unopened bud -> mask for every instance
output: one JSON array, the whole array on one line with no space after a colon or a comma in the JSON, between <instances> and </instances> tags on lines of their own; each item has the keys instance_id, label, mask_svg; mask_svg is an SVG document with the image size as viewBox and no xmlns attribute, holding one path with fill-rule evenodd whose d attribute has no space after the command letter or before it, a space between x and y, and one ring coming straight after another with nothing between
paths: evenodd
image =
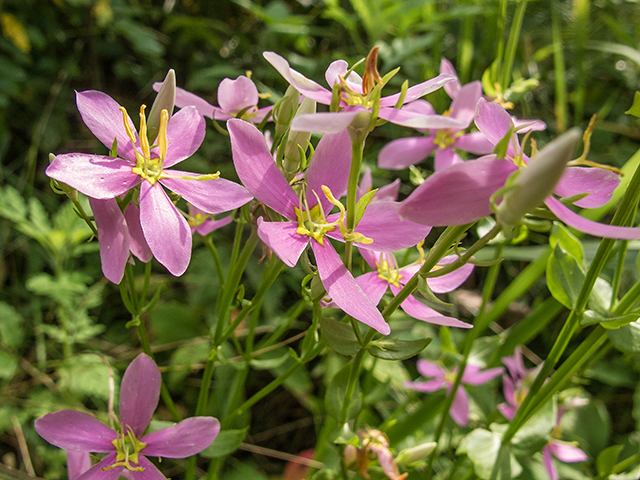
<instances>
[{"instance_id":1,"label":"unopened bud","mask_svg":"<svg viewBox=\"0 0 640 480\"><path fill-rule=\"evenodd\" d=\"M303 153L305 153L308 147L311 136L311 132L294 131L290 131L285 149L283 164L284 172L296 174L301 166L301 156L300 147ZM316 102L308 98L304 98L295 115L308 114L312 114L316 112Z\"/></svg>"},{"instance_id":2,"label":"unopened bud","mask_svg":"<svg viewBox=\"0 0 640 480\"><path fill-rule=\"evenodd\" d=\"M429 442L414 447L403 450L397 455L396 459L396 463L401 464L407 465L411 465L416 463L424 459L433 452L433 451L437 446L437 442Z\"/></svg>"},{"instance_id":3,"label":"unopened bud","mask_svg":"<svg viewBox=\"0 0 640 480\"><path fill-rule=\"evenodd\" d=\"M504 193L503 200L497 208L496 216L498 223L508 227L516 226L523 216L541 204L553 191L563 174L567 163L572 159L577 142L582 138L579 128L572 128L549 143L530 160L529 165L520 172L508 190Z\"/></svg>"},{"instance_id":4,"label":"unopened bud","mask_svg":"<svg viewBox=\"0 0 640 480\"><path fill-rule=\"evenodd\" d=\"M174 69L170 69L160 87L148 116L147 125L147 136L152 145L158 136L162 110L166 110L171 117L175 106L176 82Z\"/></svg>"},{"instance_id":5,"label":"unopened bud","mask_svg":"<svg viewBox=\"0 0 640 480\"><path fill-rule=\"evenodd\" d=\"M289 85L284 95L276 105L273 110L273 118L276 126L275 133L276 138L280 138L285 133L294 117L298 108L300 101L300 94L296 89Z\"/></svg>"}]
</instances>

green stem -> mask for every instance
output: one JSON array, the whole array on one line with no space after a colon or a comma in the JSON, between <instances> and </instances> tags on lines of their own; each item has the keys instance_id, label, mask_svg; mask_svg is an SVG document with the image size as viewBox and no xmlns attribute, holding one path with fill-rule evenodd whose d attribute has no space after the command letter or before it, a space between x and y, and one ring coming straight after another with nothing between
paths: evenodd
<instances>
[{"instance_id":1,"label":"green stem","mask_svg":"<svg viewBox=\"0 0 640 480\"><path fill-rule=\"evenodd\" d=\"M363 347L354 357L352 363L348 380L347 386L338 424L341 428L347 421L348 417L348 412L359 374L361 364L366 351Z\"/></svg>"},{"instance_id":2,"label":"green stem","mask_svg":"<svg viewBox=\"0 0 640 480\"><path fill-rule=\"evenodd\" d=\"M502 66L501 87L503 94L509 86L512 74L512 70L521 29L527 4L527 0L520 0L513 19L505 53L504 61Z\"/></svg>"},{"instance_id":3,"label":"green stem","mask_svg":"<svg viewBox=\"0 0 640 480\"><path fill-rule=\"evenodd\" d=\"M351 137L351 153L352 151L347 191L346 218L346 228L348 233L352 233L355 229L356 225L356 218L355 216L357 191L361 165L363 157L363 153L365 138L355 140ZM353 242L347 240L345 248L345 265L351 271L353 246Z\"/></svg>"},{"instance_id":4,"label":"green stem","mask_svg":"<svg viewBox=\"0 0 640 480\"><path fill-rule=\"evenodd\" d=\"M561 23L558 10L559 6L557 0L551 6L552 33L555 80L555 90L556 96L555 103L556 133L559 134L565 131L567 127L568 116L567 97L567 88L565 70L566 72L563 45Z\"/></svg>"},{"instance_id":5,"label":"green stem","mask_svg":"<svg viewBox=\"0 0 640 480\"><path fill-rule=\"evenodd\" d=\"M211 238L211 234L204 237L205 246L207 246L213 258L217 273L220 280L221 289L224 284L225 279L224 278L224 274L219 254Z\"/></svg>"}]
</instances>

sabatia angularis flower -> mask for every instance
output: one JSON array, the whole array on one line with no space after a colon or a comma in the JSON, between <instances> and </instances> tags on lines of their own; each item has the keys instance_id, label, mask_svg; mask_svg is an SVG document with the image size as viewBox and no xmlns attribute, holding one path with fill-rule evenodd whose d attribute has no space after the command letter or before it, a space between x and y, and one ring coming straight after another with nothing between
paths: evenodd
<instances>
[{"instance_id":1,"label":"sabatia angularis flower","mask_svg":"<svg viewBox=\"0 0 640 480\"><path fill-rule=\"evenodd\" d=\"M188 266L191 254L191 232L187 221L166 194L163 186L184 198L194 206L207 213L218 214L241 206L252 198L243 187L233 182L218 178L218 174L202 175L168 169L194 154L202 142L205 134L205 121L194 107L187 107L170 116L166 109L162 112L158 136L157 145L151 146L147 137L146 119L143 105L140 111L140 136L134 129L126 110L106 94L98 91L85 91L76 93L77 106L84 122L96 137L110 150L116 140L119 158L81 153L58 154L45 171L47 175L74 188L91 198L102 202L91 202L99 207L94 212L100 237L102 266L105 276L115 284L121 281L129 252L127 224L131 228L129 218L125 221L115 199L139 184L139 222L144 239L154 257L175 276L182 275Z\"/></svg>"},{"instance_id":2,"label":"sabatia angularis flower","mask_svg":"<svg viewBox=\"0 0 640 480\"><path fill-rule=\"evenodd\" d=\"M366 479L370 478L368 471L373 455L377 457L380 466L387 477L391 480L403 480L408 476L408 472L400 475L399 470L391 452L389 442L387 435L378 430L372 429L356 431L361 440L363 446L359 448L350 444L345 446L345 463L348 468L355 468L362 477Z\"/></svg>"},{"instance_id":3,"label":"sabatia angularis flower","mask_svg":"<svg viewBox=\"0 0 640 480\"><path fill-rule=\"evenodd\" d=\"M553 431L551 439L542 449L545 468L549 476L550 480L559 480L557 468L553 460L553 457L565 463L574 463L588 460L587 454L577 446L577 442L566 442L559 439L562 432L560 425L564 411L561 407L558 412L556 426Z\"/></svg>"},{"instance_id":4,"label":"sabatia angularis flower","mask_svg":"<svg viewBox=\"0 0 640 480\"><path fill-rule=\"evenodd\" d=\"M520 347L516 347L516 350L512 356L502 358L502 362L507 368L508 374L503 374L503 385L504 395L507 402L499 404L497 408L508 420L512 420L517 410L527 394L530 386L533 382L536 374L539 369L538 367L526 369Z\"/></svg>"},{"instance_id":5,"label":"sabatia angularis flower","mask_svg":"<svg viewBox=\"0 0 640 480\"><path fill-rule=\"evenodd\" d=\"M390 328L378 310L360 288L326 237L357 242L361 246L367 243L373 248L389 251L398 250L415 245L427 235L431 228L400 220L395 210L397 203L388 201L375 201L368 206L355 232L347 232L344 223L345 210L338 200L346 191L351 158L350 140L346 131L324 136L319 143L311 160L306 176L306 182L298 194L277 167L261 132L252 125L241 120L233 119L227 123L230 136L234 164L240 180L256 199L287 219L283 222L265 221L262 217L258 219L258 235L288 267L294 267L309 243L314 253L319 275L325 289L336 305L348 314L385 335L390 333ZM334 205L340 208L340 214L327 215Z\"/></svg>"},{"instance_id":6,"label":"sabatia angularis flower","mask_svg":"<svg viewBox=\"0 0 640 480\"><path fill-rule=\"evenodd\" d=\"M342 111L299 115L295 117L291 125L291 130L330 133L337 133L350 126L359 114L370 112L374 106L374 99L371 95L377 82L381 83L382 79L378 73L376 66L378 47L374 47L367 58L365 69L365 74L363 78L353 71L349 72L348 62L341 60L332 62L326 72L325 78L331 89L338 88L340 92L339 105ZM398 125L416 128L432 128L457 127L464 128L464 124L453 118L436 115L425 115L407 110L395 108L401 97L400 93L380 98L378 117ZM283 76L285 80L303 95L321 104L331 105L333 97L332 91L307 78L289 66L288 62L278 54L268 51L263 53L264 58ZM430 93L455 80L455 76L448 74L441 74L434 78L408 88L402 104L409 103Z\"/></svg>"},{"instance_id":7,"label":"sabatia angularis flower","mask_svg":"<svg viewBox=\"0 0 640 480\"><path fill-rule=\"evenodd\" d=\"M140 354L131 363L125 372L120 389L120 423L118 432L88 414L71 410L63 410L45 415L35 421L35 428L39 435L54 446L73 452L108 453L100 461L80 476L77 480L117 480L122 473L132 480L165 479L163 474L145 457L187 458L200 452L212 444L220 430L219 421L212 417L194 417L186 419L171 427L143 435L158 404L161 385L161 374L154 361L145 354ZM74 468L86 468L82 455L73 455L73 460L79 462Z\"/></svg>"},{"instance_id":8,"label":"sabatia angularis flower","mask_svg":"<svg viewBox=\"0 0 640 480\"><path fill-rule=\"evenodd\" d=\"M450 414L452 419L460 426L466 426L468 422L469 408L467 392L462 385L478 385L483 384L502 374L505 368L499 367L482 371L480 367L473 365L467 365L462 378L462 383L457 390L451 408ZM448 371L436 364L427 360L422 359L417 362L418 372L425 377L430 377L434 379L423 382L404 382L403 387L422 392L431 392L439 390L446 387L448 395L451 390L457 375L457 369L452 371Z\"/></svg>"},{"instance_id":9,"label":"sabatia angularis flower","mask_svg":"<svg viewBox=\"0 0 640 480\"><path fill-rule=\"evenodd\" d=\"M234 218L230 215L221 219L214 219L211 214L208 214L188 203L188 222L191 229L191 233L193 234L197 233L202 236L206 236L214 231L231 223Z\"/></svg>"}]
</instances>

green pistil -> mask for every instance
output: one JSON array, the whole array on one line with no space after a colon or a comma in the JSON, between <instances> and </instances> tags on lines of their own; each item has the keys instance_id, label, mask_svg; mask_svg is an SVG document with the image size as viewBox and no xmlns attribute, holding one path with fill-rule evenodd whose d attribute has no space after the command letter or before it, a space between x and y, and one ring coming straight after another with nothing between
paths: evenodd
<instances>
[{"instance_id":1,"label":"green pistil","mask_svg":"<svg viewBox=\"0 0 640 480\"><path fill-rule=\"evenodd\" d=\"M132 168L132 172L136 174L149 181L153 186L159 180L161 176L163 171L162 164L163 163L160 158L148 159L141 159L139 158L136 166Z\"/></svg>"},{"instance_id":2,"label":"green pistil","mask_svg":"<svg viewBox=\"0 0 640 480\"><path fill-rule=\"evenodd\" d=\"M190 219L188 221L190 227L194 227L202 225L207 219L210 215L208 214L204 214L198 213Z\"/></svg>"},{"instance_id":3,"label":"green pistil","mask_svg":"<svg viewBox=\"0 0 640 480\"><path fill-rule=\"evenodd\" d=\"M404 277L399 274L398 269L392 269L387 261L383 260L378 266L378 277L399 288L401 287L398 281Z\"/></svg>"},{"instance_id":4,"label":"green pistil","mask_svg":"<svg viewBox=\"0 0 640 480\"><path fill-rule=\"evenodd\" d=\"M147 445L147 444L138 440L132 430L129 430L127 435L123 434L112 441L112 443L116 450L116 462L109 466L101 470L106 471L121 466L131 471L144 471L145 467L138 467L132 465L138 465L139 461L139 454Z\"/></svg>"},{"instance_id":5,"label":"green pistil","mask_svg":"<svg viewBox=\"0 0 640 480\"><path fill-rule=\"evenodd\" d=\"M318 204L308 211L295 207L295 211L299 226L297 227L296 232L301 235L306 235L315 239L320 245L324 246L324 234L335 229L335 225L326 222L321 209L320 204Z\"/></svg>"}]
</instances>

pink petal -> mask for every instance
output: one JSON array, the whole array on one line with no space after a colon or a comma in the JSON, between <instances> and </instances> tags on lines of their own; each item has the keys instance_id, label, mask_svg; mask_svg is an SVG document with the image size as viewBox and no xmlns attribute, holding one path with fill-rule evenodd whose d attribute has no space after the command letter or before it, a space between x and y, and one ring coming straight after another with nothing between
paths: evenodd
<instances>
[{"instance_id":1,"label":"pink petal","mask_svg":"<svg viewBox=\"0 0 640 480\"><path fill-rule=\"evenodd\" d=\"M195 106L198 111L201 115L209 118L213 118L213 114L214 106L200 97L190 92L179 87L176 87L175 105L180 108L188 106ZM158 92L163 82L155 82L152 87L157 92Z\"/></svg>"},{"instance_id":2,"label":"pink petal","mask_svg":"<svg viewBox=\"0 0 640 480\"><path fill-rule=\"evenodd\" d=\"M420 374L425 377L444 378L447 372L438 365L430 361L424 359L420 359L417 363L417 369Z\"/></svg>"},{"instance_id":3,"label":"pink petal","mask_svg":"<svg viewBox=\"0 0 640 480\"><path fill-rule=\"evenodd\" d=\"M66 451L67 459L67 464L68 476L69 480L76 480L80 475L88 470L91 466L91 460L90 456L88 452L84 452Z\"/></svg>"},{"instance_id":4,"label":"pink petal","mask_svg":"<svg viewBox=\"0 0 640 480\"><path fill-rule=\"evenodd\" d=\"M125 432L132 428L137 438L141 437L149 423L158 404L161 386L161 374L155 362L147 355L142 353L133 360L126 370L121 383L119 409L121 421Z\"/></svg>"},{"instance_id":5,"label":"pink petal","mask_svg":"<svg viewBox=\"0 0 640 480\"><path fill-rule=\"evenodd\" d=\"M615 226L598 223L587 219L575 213L556 199L552 197L548 197L545 202L550 211L562 222L584 233L598 237L626 240L640 239L640 228L630 227Z\"/></svg>"},{"instance_id":6,"label":"pink petal","mask_svg":"<svg viewBox=\"0 0 640 480\"><path fill-rule=\"evenodd\" d=\"M376 271L363 274L357 277L356 280L358 284L368 298L370 299L373 304L377 306L388 288L388 282L378 277L377 271Z\"/></svg>"},{"instance_id":7,"label":"pink petal","mask_svg":"<svg viewBox=\"0 0 640 480\"><path fill-rule=\"evenodd\" d=\"M371 168L367 165L364 172L361 177L360 182L357 188L357 198L358 200L366 193L372 190L372 177Z\"/></svg>"},{"instance_id":8,"label":"pink petal","mask_svg":"<svg viewBox=\"0 0 640 480\"><path fill-rule=\"evenodd\" d=\"M401 182L399 178L391 183L379 188L377 192L374 196L374 200L379 200L396 201L397 199Z\"/></svg>"},{"instance_id":9,"label":"pink petal","mask_svg":"<svg viewBox=\"0 0 640 480\"><path fill-rule=\"evenodd\" d=\"M297 222L269 222L260 217L257 222L258 228L258 234L261 240L289 267L294 267L297 263L300 256L305 249L309 242L309 237L295 232L298 226Z\"/></svg>"},{"instance_id":10,"label":"pink petal","mask_svg":"<svg viewBox=\"0 0 640 480\"><path fill-rule=\"evenodd\" d=\"M437 379L423 382L409 382L407 381L403 382L403 387L406 388L425 393L432 392L442 389L445 385L445 381Z\"/></svg>"},{"instance_id":11,"label":"pink petal","mask_svg":"<svg viewBox=\"0 0 640 480\"><path fill-rule=\"evenodd\" d=\"M498 411L508 420L512 420L515 415L516 411L517 410L513 407L505 403L502 403L497 406Z\"/></svg>"},{"instance_id":12,"label":"pink petal","mask_svg":"<svg viewBox=\"0 0 640 480\"><path fill-rule=\"evenodd\" d=\"M129 244L131 252L142 262L147 263L153 258L153 256L144 236L140 221L140 208L132 202L130 202L125 209L124 214L126 221L129 234Z\"/></svg>"},{"instance_id":13,"label":"pink petal","mask_svg":"<svg viewBox=\"0 0 640 480\"><path fill-rule=\"evenodd\" d=\"M412 317L435 325L440 325L463 328L471 328L474 326L452 317L445 316L425 305L412 295L410 295L402 302L401 307L403 311ZM391 291L396 295L401 289L390 284Z\"/></svg>"},{"instance_id":14,"label":"pink petal","mask_svg":"<svg viewBox=\"0 0 640 480\"><path fill-rule=\"evenodd\" d=\"M397 480L401 478L399 474L399 470L390 451L388 447L384 446L379 446L375 444L372 444L371 449L373 452L377 454L379 464L386 476L391 480Z\"/></svg>"},{"instance_id":15,"label":"pink petal","mask_svg":"<svg viewBox=\"0 0 640 480\"><path fill-rule=\"evenodd\" d=\"M127 471L123 472L123 476L131 480L167 480L165 476L160 472L160 470L144 456L141 455L139 458L139 462L138 466L145 469L142 471L129 472ZM147 453L144 450L143 453Z\"/></svg>"},{"instance_id":16,"label":"pink petal","mask_svg":"<svg viewBox=\"0 0 640 480\"><path fill-rule=\"evenodd\" d=\"M588 460L586 453L579 448L569 443L561 441L556 439L552 439L549 446L554 456L559 460L566 463L571 463L580 462Z\"/></svg>"},{"instance_id":17,"label":"pink petal","mask_svg":"<svg viewBox=\"0 0 640 480\"><path fill-rule=\"evenodd\" d=\"M451 166L433 174L422 184L405 200L401 202L399 212L400 216L421 224L436 226L460 225L472 222L490 214L490 196L504 185L507 179L517 168L511 161L499 159L478 159Z\"/></svg>"},{"instance_id":18,"label":"pink petal","mask_svg":"<svg viewBox=\"0 0 640 480\"><path fill-rule=\"evenodd\" d=\"M116 452L107 455L98 463L82 474L77 480L118 480L124 469L125 468L120 466L110 469L105 469L116 463Z\"/></svg>"},{"instance_id":19,"label":"pink petal","mask_svg":"<svg viewBox=\"0 0 640 480\"><path fill-rule=\"evenodd\" d=\"M452 75L457 78L455 80L448 83L444 86L444 89L449 96L453 99L456 97L461 87L461 85L454 67L448 59L442 57L440 68L440 73L444 73Z\"/></svg>"},{"instance_id":20,"label":"pink petal","mask_svg":"<svg viewBox=\"0 0 640 480\"><path fill-rule=\"evenodd\" d=\"M34 425L37 433L49 443L62 449L77 452L89 452L104 453L114 451L114 447L111 442L117 437L117 433L106 425L86 413L69 410L61 410L36 419Z\"/></svg>"},{"instance_id":21,"label":"pink petal","mask_svg":"<svg viewBox=\"0 0 640 480\"><path fill-rule=\"evenodd\" d=\"M297 115L293 120L291 124L291 131L311 132L326 133L328 134L341 132L347 128L360 113L367 112L366 108L357 106L338 112L323 112Z\"/></svg>"},{"instance_id":22,"label":"pink petal","mask_svg":"<svg viewBox=\"0 0 640 480\"><path fill-rule=\"evenodd\" d=\"M226 124L230 135L233 158L236 171L242 183L256 199L282 215L292 220L296 218L294 209L299 203L298 197L282 174L278 169L266 143L264 136L256 127L242 120L232 119Z\"/></svg>"},{"instance_id":23,"label":"pink petal","mask_svg":"<svg viewBox=\"0 0 640 480\"><path fill-rule=\"evenodd\" d=\"M441 74L429 80L408 88L405 96L404 103L409 103L426 95L436 90L453 81L458 80L455 76L448 74ZM400 93L398 93L393 95L381 98L380 106L395 106L400 98Z\"/></svg>"},{"instance_id":24,"label":"pink petal","mask_svg":"<svg viewBox=\"0 0 640 480\"><path fill-rule=\"evenodd\" d=\"M505 369L502 367L498 367L482 371L479 367L472 365L468 365L463 375L462 382L469 385L478 385L483 384L487 382L500 375L502 375Z\"/></svg>"},{"instance_id":25,"label":"pink petal","mask_svg":"<svg viewBox=\"0 0 640 480\"><path fill-rule=\"evenodd\" d=\"M493 150L494 146L485 136L482 132L474 132L465 134L457 138L453 144L455 148L475 154L484 155L491 153Z\"/></svg>"},{"instance_id":26,"label":"pink petal","mask_svg":"<svg viewBox=\"0 0 640 480\"><path fill-rule=\"evenodd\" d=\"M145 456L149 456L169 458L186 458L200 452L212 444L220 430L220 424L218 420L212 417L192 417L186 419L171 427L148 434L140 440L148 445L143 451Z\"/></svg>"},{"instance_id":27,"label":"pink petal","mask_svg":"<svg viewBox=\"0 0 640 480\"><path fill-rule=\"evenodd\" d=\"M449 110L451 115L453 117L469 126L475 117L476 111L476 106L478 101L482 95L482 86L480 81L473 81L461 87L454 99Z\"/></svg>"},{"instance_id":28,"label":"pink petal","mask_svg":"<svg viewBox=\"0 0 640 480\"><path fill-rule=\"evenodd\" d=\"M56 155L53 161L45 170L45 174L76 189L87 196L99 199L105 199L114 198L127 192L141 181L141 177L132 172L133 164L126 160L105 156L91 155L78 153Z\"/></svg>"},{"instance_id":29,"label":"pink petal","mask_svg":"<svg viewBox=\"0 0 640 480\"><path fill-rule=\"evenodd\" d=\"M195 180L198 174L173 170L165 170L164 173L171 176L170 178L160 178L160 183L181 196L190 203L204 212L214 214L218 214L235 209L249 202L253 197L244 187L236 183L222 178L207 180ZM188 177L186 178L171 178L172 177ZM188 180L189 177L194 178L194 180Z\"/></svg>"},{"instance_id":30,"label":"pink petal","mask_svg":"<svg viewBox=\"0 0 640 480\"><path fill-rule=\"evenodd\" d=\"M582 193L590 193L586 197L573 203L582 208L596 208L604 205L611 199L614 191L620 182L619 176L614 172L597 168L590 167L586 168L582 167L567 167L559 182L554 189L554 193L561 197L567 197Z\"/></svg>"},{"instance_id":31,"label":"pink petal","mask_svg":"<svg viewBox=\"0 0 640 480\"><path fill-rule=\"evenodd\" d=\"M450 411L451 418L460 426L466 426L468 422L469 409L469 405L468 396L466 390L460 385L456 392Z\"/></svg>"},{"instance_id":32,"label":"pink petal","mask_svg":"<svg viewBox=\"0 0 640 480\"><path fill-rule=\"evenodd\" d=\"M515 127L518 128L518 132L522 133L526 133L530 131L544 131L547 127L546 123L540 120L534 119L519 119L512 115L511 119Z\"/></svg>"},{"instance_id":33,"label":"pink petal","mask_svg":"<svg viewBox=\"0 0 640 480\"><path fill-rule=\"evenodd\" d=\"M545 468L549 474L550 480L558 480L559 478L557 470L553 460L551 450L549 445L545 445L542 450L544 461Z\"/></svg>"},{"instance_id":34,"label":"pink petal","mask_svg":"<svg viewBox=\"0 0 640 480\"><path fill-rule=\"evenodd\" d=\"M325 73L325 79L331 91L336 83L341 83L340 75L344 78L348 70L348 63L344 60L336 60L330 64ZM353 70L346 79L347 86L352 90L358 93L362 93L362 78Z\"/></svg>"},{"instance_id":35,"label":"pink petal","mask_svg":"<svg viewBox=\"0 0 640 480\"><path fill-rule=\"evenodd\" d=\"M192 243L191 231L185 218L170 200L160 184L152 185L147 181L141 183L140 195L139 199L141 224L144 236L155 258L174 276L180 276L185 272L190 260Z\"/></svg>"},{"instance_id":36,"label":"pink petal","mask_svg":"<svg viewBox=\"0 0 640 480\"><path fill-rule=\"evenodd\" d=\"M219 85L217 98L220 106L223 110L236 114L246 108L256 106L259 100L258 91L253 81L245 76L239 76L234 80L227 78L223 79Z\"/></svg>"},{"instance_id":37,"label":"pink petal","mask_svg":"<svg viewBox=\"0 0 640 480\"><path fill-rule=\"evenodd\" d=\"M284 79L303 95L319 103L329 105L331 102L332 93L312 80L308 79L298 72L290 67L288 62L281 56L273 52L267 51L263 53L264 58L282 75Z\"/></svg>"},{"instance_id":38,"label":"pink petal","mask_svg":"<svg viewBox=\"0 0 640 480\"><path fill-rule=\"evenodd\" d=\"M206 125L203 117L194 106L188 106L180 110L170 118L167 127L167 138L168 142L167 155L163 163L164 168L168 168L192 156L198 149L202 143L206 130Z\"/></svg>"},{"instance_id":39,"label":"pink petal","mask_svg":"<svg viewBox=\"0 0 640 480\"><path fill-rule=\"evenodd\" d=\"M397 125L419 129L441 129L445 128L460 129L466 128L463 123L449 116L435 115L425 115L413 112L404 108L398 109L387 107L381 107L378 114L379 118L381 118Z\"/></svg>"},{"instance_id":40,"label":"pink petal","mask_svg":"<svg viewBox=\"0 0 640 480\"><path fill-rule=\"evenodd\" d=\"M220 228L221 228L229 224L233 221L233 217L231 215L217 220L206 220L201 224L196 227L192 227L192 234L194 230L198 232L198 235L205 236Z\"/></svg>"},{"instance_id":41,"label":"pink petal","mask_svg":"<svg viewBox=\"0 0 640 480\"><path fill-rule=\"evenodd\" d=\"M428 285L434 293L447 293L453 291L465 282L474 270L474 264L467 263L450 273L440 277L428 278L427 283ZM455 255L451 255L443 258L439 263L439 265L445 265L455 261L458 257Z\"/></svg>"},{"instance_id":42,"label":"pink petal","mask_svg":"<svg viewBox=\"0 0 640 480\"><path fill-rule=\"evenodd\" d=\"M443 149L439 148L436 151L434 161L434 170L439 171L452 165L458 164L463 162L462 158L452 149L452 148L448 147Z\"/></svg>"},{"instance_id":43,"label":"pink petal","mask_svg":"<svg viewBox=\"0 0 640 480\"><path fill-rule=\"evenodd\" d=\"M520 347L516 347L513 355L508 357L503 357L501 360L502 362L507 368L511 377L515 380L517 380L525 377L528 373L527 368L526 370Z\"/></svg>"},{"instance_id":44,"label":"pink petal","mask_svg":"<svg viewBox=\"0 0 640 480\"><path fill-rule=\"evenodd\" d=\"M81 116L84 122L90 130L109 150L111 149L115 138L117 138L118 152L118 156L126 159L135 162L135 155L133 147L125 129L123 115L119 109L120 105L108 95L102 92L94 90L86 90L88 91L76 92L76 103ZM134 132L136 131L135 127L129 116L127 115L128 122ZM137 116L138 112L134 112Z\"/></svg>"},{"instance_id":45,"label":"pink petal","mask_svg":"<svg viewBox=\"0 0 640 480\"><path fill-rule=\"evenodd\" d=\"M310 242L315 256L319 275L328 294L337 305L347 314L373 328L381 334L386 335L390 334L390 328L375 305L369 299L358 285L352 275L347 269L329 241L325 238L324 247L315 241Z\"/></svg>"},{"instance_id":46,"label":"pink petal","mask_svg":"<svg viewBox=\"0 0 640 480\"><path fill-rule=\"evenodd\" d=\"M488 139L494 145L498 143L508 132L512 125L511 117L505 109L497 103L488 102L483 98L479 98L477 105L477 111L475 123L478 128Z\"/></svg>"},{"instance_id":47,"label":"pink petal","mask_svg":"<svg viewBox=\"0 0 640 480\"><path fill-rule=\"evenodd\" d=\"M386 144L380 151L378 157L378 166L385 169L400 170L419 163L430 155L436 147L433 141L433 137L411 137L394 140Z\"/></svg>"},{"instance_id":48,"label":"pink petal","mask_svg":"<svg viewBox=\"0 0 640 480\"><path fill-rule=\"evenodd\" d=\"M130 242L130 237L125 217L121 211L115 199L100 200L89 197L90 202L97 228L101 262L103 273L108 280L115 284L119 284L123 277L126 264L129 258Z\"/></svg>"},{"instance_id":49,"label":"pink petal","mask_svg":"<svg viewBox=\"0 0 640 480\"><path fill-rule=\"evenodd\" d=\"M507 375L503 375L503 390L505 398L509 404L515 406L515 388L513 380Z\"/></svg>"}]
</instances>

